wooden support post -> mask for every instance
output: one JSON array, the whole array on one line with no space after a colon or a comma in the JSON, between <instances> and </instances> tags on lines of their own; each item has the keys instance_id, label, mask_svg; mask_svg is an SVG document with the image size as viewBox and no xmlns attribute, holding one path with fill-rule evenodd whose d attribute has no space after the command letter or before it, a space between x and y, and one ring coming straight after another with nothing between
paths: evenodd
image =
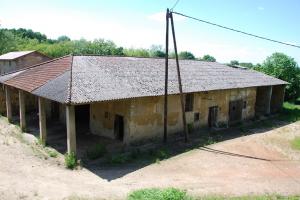
<instances>
[{"instance_id":1,"label":"wooden support post","mask_svg":"<svg viewBox=\"0 0 300 200\"><path fill-rule=\"evenodd\" d=\"M26 131L26 110L25 101L24 92L21 90L19 90L19 106L20 122L20 127L22 131Z\"/></svg>"},{"instance_id":2,"label":"wooden support post","mask_svg":"<svg viewBox=\"0 0 300 200\"><path fill-rule=\"evenodd\" d=\"M67 105L66 108L66 117L67 123L66 121L67 129L67 142L68 154L73 153L76 155L76 132L75 115L75 109L73 105Z\"/></svg>"},{"instance_id":3,"label":"wooden support post","mask_svg":"<svg viewBox=\"0 0 300 200\"><path fill-rule=\"evenodd\" d=\"M182 90L182 86L181 79L179 63L178 56L176 40L174 24L173 15L171 11L170 16L171 22L172 32L174 47L176 61L177 73L179 86L180 98L181 102L182 114L183 124L184 128L185 142L188 142L188 134L186 122L185 107L184 98Z\"/></svg>"},{"instance_id":4,"label":"wooden support post","mask_svg":"<svg viewBox=\"0 0 300 200\"><path fill-rule=\"evenodd\" d=\"M8 121L11 122L12 120L12 109L11 94L11 90L9 86L5 86L6 100L6 112Z\"/></svg>"},{"instance_id":5,"label":"wooden support post","mask_svg":"<svg viewBox=\"0 0 300 200\"><path fill-rule=\"evenodd\" d=\"M46 145L47 136L46 119L46 114L45 103L45 99L44 99L41 97L40 96L38 100L39 108L39 120L40 136L40 142L44 145Z\"/></svg>"},{"instance_id":6,"label":"wooden support post","mask_svg":"<svg viewBox=\"0 0 300 200\"><path fill-rule=\"evenodd\" d=\"M167 9L166 18L166 41L165 58L165 87L164 104L164 138L163 140L165 144L167 141L167 127L168 109L168 61L169 57L168 53L169 45L169 9Z\"/></svg>"}]
</instances>

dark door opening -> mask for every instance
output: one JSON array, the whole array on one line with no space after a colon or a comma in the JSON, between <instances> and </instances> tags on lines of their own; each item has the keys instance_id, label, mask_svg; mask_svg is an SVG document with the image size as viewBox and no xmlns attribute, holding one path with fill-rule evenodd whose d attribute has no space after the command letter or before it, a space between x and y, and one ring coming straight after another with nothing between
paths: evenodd
<instances>
[{"instance_id":1,"label":"dark door opening","mask_svg":"<svg viewBox=\"0 0 300 200\"><path fill-rule=\"evenodd\" d=\"M217 127L217 122L218 110L218 106L212 106L214 107L209 107L208 122L208 124L209 128L213 127Z\"/></svg>"},{"instance_id":2,"label":"dark door opening","mask_svg":"<svg viewBox=\"0 0 300 200\"><path fill-rule=\"evenodd\" d=\"M236 123L242 120L242 114L243 104L243 100L237 100L233 101L230 101L229 106L229 120L230 124Z\"/></svg>"},{"instance_id":3,"label":"dark door opening","mask_svg":"<svg viewBox=\"0 0 300 200\"><path fill-rule=\"evenodd\" d=\"M123 141L124 137L124 120L123 116L117 115L115 115L114 128L114 130L115 138L121 141Z\"/></svg>"},{"instance_id":4,"label":"dark door opening","mask_svg":"<svg viewBox=\"0 0 300 200\"><path fill-rule=\"evenodd\" d=\"M51 102L51 117L53 121L58 121L59 119L59 103L55 102Z\"/></svg>"},{"instance_id":5,"label":"dark door opening","mask_svg":"<svg viewBox=\"0 0 300 200\"><path fill-rule=\"evenodd\" d=\"M89 131L90 115L90 106L89 104L87 105L81 105L75 106L75 113L76 131L79 133L85 133Z\"/></svg>"}]
</instances>

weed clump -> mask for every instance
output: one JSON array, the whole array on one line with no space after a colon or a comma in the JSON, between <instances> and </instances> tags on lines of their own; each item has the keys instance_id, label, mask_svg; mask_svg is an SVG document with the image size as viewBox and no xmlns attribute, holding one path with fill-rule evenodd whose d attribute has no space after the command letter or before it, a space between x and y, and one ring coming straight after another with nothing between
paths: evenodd
<instances>
[{"instance_id":1,"label":"weed clump","mask_svg":"<svg viewBox=\"0 0 300 200\"><path fill-rule=\"evenodd\" d=\"M77 165L77 161L76 156L74 152L69 153L71 154L67 153L65 155L65 166L69 169L74 169Z\"/></svg>"}]
</instances>

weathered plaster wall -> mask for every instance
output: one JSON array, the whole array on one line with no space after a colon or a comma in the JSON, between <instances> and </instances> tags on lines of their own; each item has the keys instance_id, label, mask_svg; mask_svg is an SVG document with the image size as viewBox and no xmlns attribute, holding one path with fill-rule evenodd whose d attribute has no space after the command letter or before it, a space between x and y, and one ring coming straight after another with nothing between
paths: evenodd
<instances>
[{"instance_id":1,"label":"weathered plaster wall","mask_svg":"<svg viewBox=\"0 0 300 200\"><path fill-rule=\"evenodd\" d=\"M246 107L242 112L242 119L248 119L253 118L255 114L255 110L256 88L247 88L243 89L223 90L207 92L194 93L194 110L186 113L187 124L191 124L195 130L208 125L208 117L209 107L214 106L219 106L218 115L218 123L227 124L229 119L229 102L235 100L241 99L246 102ZM161 95L160 97L149 97L133 99L131 103L130 128L130 142L155 137L162 137L163 133L163 117L164 99ZM168 99L168 133L171 134L179 132L183 130L180 102L180 95L170 95ZM200 119L195 121L194 117L195 113L199 113Z\"/></svg>"},{"instance_id":2,"label":"weathered plaster wall","mask_svg":"<svg viewBox=\"0 0 300 200\"><path fill-rule=\"evenodd\" d=\"M272 93L272 86L264 86L260 87L257 87L257 91L256 102L255 108L256 116L259 116L266 115L270 114L270 108Z\"/></svg>"},{"instance_id":3,"label":"weathered plaster wall","mask_svg":"<svg viewBox=\"0 0 300 200\"><path fill-rule=\"evenodd\" d=\"M129 127L130 109L130 101L132 100L118 100L116 101L110 101L94 103L90 105L90 130L92 133L110 138L115 138L114 129L114 124L115 114L120 115L124 117L124 141L127 141L127 139L129 132Z\"/></svg>"},{"instance_id":4,"label":"weathered plaster wall","mask_svg":"<svg viewBox=\"0 0 300 200\"><path fill-rule=\"evenodd\" d=\"M163 120L164 98L163 96L156 97L148 97L125 100L102 102L91 104L90 111L90 128L92 133L115 139L114 130L114 121L115 113L124 117L125 125L124 129L125 131L124 142L127 143L158 137L162 137L163 133ZM223 90L219 91L203 92L194 94L194 100L193 111L189 112L186 112L187 124L191 124L195 130L208 125L208 117L209 107L214 106L219 106L217 122L227 125L229 117L229 102L235 100L241 99L246 102L246 108L243 108L242 119L248 119L254 117L255 113L256 88L245 88L243 89ZM180 102L180 95L170 95L168 99L168 133L171 134L177 133L183 130ZM199 120L194 120L195 113L199 113Z\"/></svg>"},{"instance_id":5,"label":"weathered plaster wall","mask_svg":"<svg viewBox=\"0 0 300 200\"><path fill-rule=\"evenodd\" d=\"M277 85L272 87L271 106L270 104L271 113L275 113L279 112L282 108L282 107L284 100L285 89L285 85Z\"/></svg>"}]
</instances>

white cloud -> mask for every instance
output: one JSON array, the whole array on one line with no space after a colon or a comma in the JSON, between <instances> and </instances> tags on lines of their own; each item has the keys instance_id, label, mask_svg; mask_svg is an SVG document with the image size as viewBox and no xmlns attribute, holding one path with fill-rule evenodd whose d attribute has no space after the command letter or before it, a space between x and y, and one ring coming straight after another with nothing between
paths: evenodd
<instances>
[{"instance_id":1,"label":"white cloud","mask_svg":"<svg viewBox=\"0 0 300 200\"><path fill-rule=\"evenodd\" d=\"M166 20L166 12L159 12L152 14L147 17L149 20L161 22L165 22ZM174 21L185 21L186 19L185 17L177 15L173 15L174 19Z\"/></svg>"}]
</instances>

